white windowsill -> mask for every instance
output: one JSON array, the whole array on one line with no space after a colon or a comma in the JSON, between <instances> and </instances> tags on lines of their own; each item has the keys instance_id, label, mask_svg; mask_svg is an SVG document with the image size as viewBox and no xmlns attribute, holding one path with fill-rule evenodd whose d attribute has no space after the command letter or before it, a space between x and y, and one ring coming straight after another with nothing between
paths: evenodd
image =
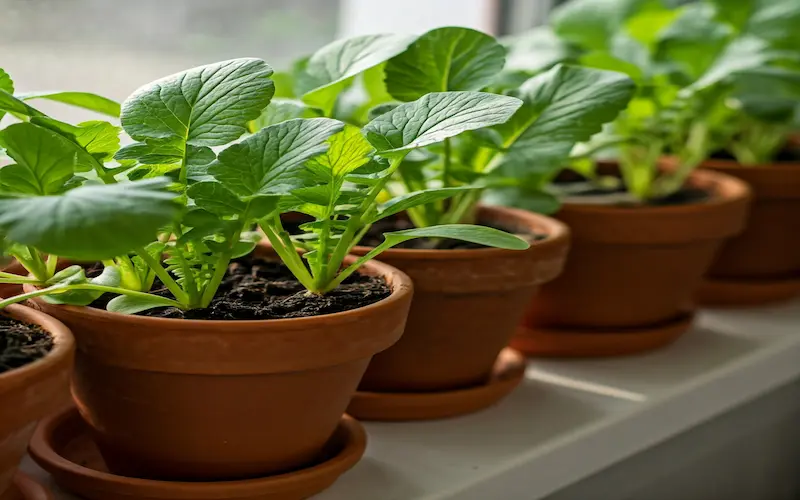
<instances>
[{"instance_id":1,"label":"white windowsill","mask_svg":"<svg viewBox=\"0 0 800 500\"><path fill-rule=\"evenodd\" d=\"M457 419L403 424L367 423L370 441L366 457L327 491L315 498L322 500L432 500L539 499L619 461L727 411L800 376L800 300L787 305L743 311L703 311L695 328L668 348L649 354L619 359L567 361L532 361L524 384L496 407ZM42 478L47 476L27 459L22 468ZM59 494L56 500L73 500L69 495Z\"/></svg>"}]
</instances>

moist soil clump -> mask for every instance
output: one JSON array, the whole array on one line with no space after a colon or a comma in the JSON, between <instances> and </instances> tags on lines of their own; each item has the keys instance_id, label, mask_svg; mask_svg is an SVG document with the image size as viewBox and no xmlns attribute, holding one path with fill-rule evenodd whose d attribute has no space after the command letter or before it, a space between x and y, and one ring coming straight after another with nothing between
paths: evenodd
<instances>
[{"instance_id":1,"label":"moist soil clump","mask_svg":"<svg viewBox=\"0 0 800 500\"><path fill-rule=\"evenodd\" d=\"M53 337L37 325L32 325L17 321L8 317L0 316L0 373L16 369L35 361L45 356L53 347Z\"/></svg>"},{"instance_id":2,"label":"moist soil clump","mask_svg":"<svg viewBox=\"0 0 800 500\"><path fill-rule=\"evenodd\" d=\"M172 307L153 308L136 314L151 317L202 320L257 320L308 317L341 312L360 308L387 298L392 291L383 278L354 273L334 290L324 295L309 294L303 286L281 262L255 257L248 257L232 261L213 301L208 308L185 311ZM152 294L172 298L170 292L157 280L154 284ZM103 308L113 296L104 296L90 305L97 308ZM97 270L90 270L87 275L97 274Z\"/></svg>"}]
</instances>

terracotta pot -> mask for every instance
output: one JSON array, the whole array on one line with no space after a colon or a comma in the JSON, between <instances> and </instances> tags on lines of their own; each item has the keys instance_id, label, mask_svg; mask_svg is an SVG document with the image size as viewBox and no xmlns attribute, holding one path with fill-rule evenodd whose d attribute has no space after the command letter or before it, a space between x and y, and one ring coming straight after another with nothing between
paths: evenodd
<instances>
[{"instance_id":1,"label":"terracotta pot","mask_svg":"<svg viewBox=\"0 0 800 500\"><path fill-rule=\"evenodd\" d=\"M508 343L528 304L540 285L556 277L562 271L569 241L569 230L562 224L550 218L525 211L499 207L481 207L477 216L481 222L517 233L540 234L547 238L533 242L527 251L493 249L443 250L391 249L381 254L379 259L406 272L415 282L415 293L405 334L396 345L374 357L359 387L363 391L395 392L446 391L474 386L485 382L490 375L499 353ZM365 254L370 248L356 247L352 253Z\"/></svg>"},{"instance_id":2,"label":"terracotta pot","mask_svg":"<svg viewBox=\"0 0 800 500\"><path fill-rule=\"evenodd\" d=\"M743 182L731 177L709 171L696 171L689 177L688 184L710 191L713 197L707 202L673 206L626 207L565 203L555 217L572 228L573 241L567 265L562 276L543 287L531 305L524 325L535 328L626 328L658 323L672 319L692 306L691 298L723 240L738 233L743 229L749 201L749 189Z\"/></svg>"},{"instance_id":3,"label":"terracotta pot","mask_svg":"<svg viewBox=\"0 0 800 500\"><path fill-rule=\"evenodd\" d=\"M17 284L0 284L0 297L5 298L17 295L22 293L22 286ZM28 276L28 271L15 259L6 266L2 268L2 272L10 273L22 276Z\"/></svg>"},{"instance_id":4,"label":"terracotta pot","mask_svg":"<svg viewBox=\"0 0 800 500\"><path fill-rule=\"evenodd\" d=\"M72 366L74 349L74 339L68 328L60 322L39 311L19 305L10 305L4 311L14 319L38 325L54 337L54 346L48 354L40 359L17 369L0 374L0 497L4 499L19 462L25 454L28 443L38 420L68 404L69 400L69 380Z\"/></svg>"},{"instance_id":5,"label":"terracotta pot","mask_svg":"<svg viewBox=\"0 0 800 500\"><path fill-rule=\"evenodd\" d=\"M731 160L714 160L704 162L704 167L736 177L748 183L754 195L746 230L726 243L715 260L709 274L712 279L767 279L800 278L800 163L786 163L749 167L743 166Z\"/></svg>"},{"instance_id":6,"label":"terracotta pot","mask_svg":"<svg viewBox=\"0 0 800 500\"><path fill-rule=\"evenodd\" d=\"M86 307L56 306L37 301L37 306L72 326L78 347L72 394L111 472L130 477L169 480L230 480L272 475L313 465L335 429L372 355L394 344L402 334L412 294L412 283L406 275L380 262L370 262L361 269L366 274L385 277L393 293L382 301L355 310L316 317L252 321L214 321L169 319L123 315Z\"/></svg>"}]
</instances>

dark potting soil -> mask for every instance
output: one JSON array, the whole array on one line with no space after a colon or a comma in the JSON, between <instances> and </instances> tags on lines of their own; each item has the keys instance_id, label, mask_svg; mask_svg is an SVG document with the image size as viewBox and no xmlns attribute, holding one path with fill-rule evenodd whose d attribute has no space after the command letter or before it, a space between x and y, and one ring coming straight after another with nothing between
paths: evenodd
<instances>
[{"instance_id":1,"label":"dark potting soil","mask_svg":"<svg viewBox=\"0 0 800 500\"><path fill-rule=\"evenodd\" d=\"M598 198L599 203L603 203L603 198L607 198L607 204L622 207L663 206L673 206L706 202L712 198L713 194L704 189L687 186L676 192L665 197L652 199L644 203L626 200L627 189L621 184L611 187L598 186L584 179L578 180L569 180L556 182L556 186L561 187L568 197L575 199L594 197Z\"/></svg>"},{"instance_id":2,"label":"dark potting soil","mask_svg":"<svg viewBox=\"0 0 800 500\"><path fill-rule=\"evenodd\" d=\"M391 289L383 278L354 273L334 290L322 296L309 293L281 262L256 257L246 257L232 262L209 308L185 311L172 307L154 308L137 314L152 317L203 320L256 320L308 317L353 310L379 301L391 295ZM171 294L157 279L153 287L153 293L165 297L173 298ZM112 296L103 296L90 306L103 309Z\"/></svg>"},{"instance_id":3,"label":"dark potting soil","mask_svg":"<svg viewBox=\"0 0 800 500\"><path fill-rule=\"evenodd\" d=\"M0 316L0 373L21 367L45 356L53 348L53 337L39 326L24 323L4 316Z\"/></svg>"},{"instance_id":4,"label":"dark potting soil","mask_svg":"<svg viewBox=\"0 0 800 500\"><path fill-rule=\"evenodd\" d=\"M800 148L794 148L786 147L779 152L773 160L774 163L800 163ZM719 151L712 154L711 157L716 159L733 160L737 159L733 155L726 151Z\"/></svg>"}]
</instances>

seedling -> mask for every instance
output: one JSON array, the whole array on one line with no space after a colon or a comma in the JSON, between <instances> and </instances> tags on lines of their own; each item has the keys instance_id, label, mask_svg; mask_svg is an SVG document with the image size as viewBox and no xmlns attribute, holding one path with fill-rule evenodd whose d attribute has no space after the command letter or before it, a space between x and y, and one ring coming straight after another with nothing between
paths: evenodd
<instances>
[{"instance_id":1,"label":"seedling","mask_svg":"<svg viewBox=\"0 0 800 500\"><path fill-rule=\"evenodd\" d=\"M760 14L749 12L742 6L734 8L727 3L715 6L713 2L699 2L676 8L670 8L655 1L639 4L576 0L565 5L553 14L552 23L555 31L565 40L583 49L579 62L586 66L625 72L638 83L638 91L625 111L600 135L594 138L576 158L581 172L591 179L598 179L597 173L585 159L605 149L615 148L624 186L637 200L644 201L668 197L682 188L690 173L715 151L728 146L753 161L776 149L773 133L752 132L757 137L750 141L744 128L731 127L742 113L730 107L733 97L753 78L775 82L792 72L774 67L785 55L763 38L752 22ZM661 169L661 160L666 154L675 158L677 165L671 169ZM738 19L739 28L733 28L732 19Z\"/></svg>"},{"instance_id":2,"label":"seedling","mask_svg":"<svg viewBox=\"0 0 800 500\"><path fill-rule=\"evenodd\" d=\"M187 309L206 308L213 299L231 259L251 253L260 237L252 228L259 223L281 259L310 293L327 293L382 250L414 237L455 238L513 250L529 247L523 239L491 228L453 225L389 233L382 245L343 270L342 261L369 224L405 209L453 195L457 190L432 190L410 193L381 204L375 200L408 152L481 127L503 124L522 103L513 97L473 92L431 93L406 106L405 120L378 118L361 130L330 118L290 119L261 129L236 143L254 120L263 115L274 93L271 68L259 59L236 59L184 71L141 87L122 104L121 125L136 142L115 152L114 181L124 177L123 182L70 189L67 180L75 177L76 154L71 150L52 150L52 161L65 166L47 182L59 196L48 205L45 191L31 197L37 217L24 210L13 210L18 226L38 228L40 237L32 241L23 230L0 223L9 241L27 243L34 251L79 258L104 260L103 283L84 283L83 270L75 265L47 279L24 278L45 288L0 302L0 306L40 295L54 302L87 305L103 292L120 294L109 302L107 310L131 314L162 305ZM306 236L299 238L302 255L281 225L280 214L297 210L313 215L315 221L303 227ZM117 217L117 230L94 238L92 245L65 246L77 236L86 237L89 228L82 221ZM18 160L35 148L32 141L13 146L13 127L36 127L22 123L3 131L9 155ZM73 237L50 245L52 219L68 216ZM146 186L150 202L127 205L113 197L120 192L135 192L137 186ZM148 293L156 276L172 294L172 299ZM74 198L77 192L83 204L65 213L57 204ZM126 222L129 233L125 239L113 239ZM173 196L184 209L173 218ZM95 212L99 200L114 207ZM168 178L171 194L152 190L166 185ZM122 279L127 271L134 287ZM140 241L145 234L156 241ZM122 269L126 258L132 269ZM223 147L218 156L211 147ZM86 197L84 189L95 189ZM54 258L46 266L55 267Z\"/></svg>"}]
</instances>

